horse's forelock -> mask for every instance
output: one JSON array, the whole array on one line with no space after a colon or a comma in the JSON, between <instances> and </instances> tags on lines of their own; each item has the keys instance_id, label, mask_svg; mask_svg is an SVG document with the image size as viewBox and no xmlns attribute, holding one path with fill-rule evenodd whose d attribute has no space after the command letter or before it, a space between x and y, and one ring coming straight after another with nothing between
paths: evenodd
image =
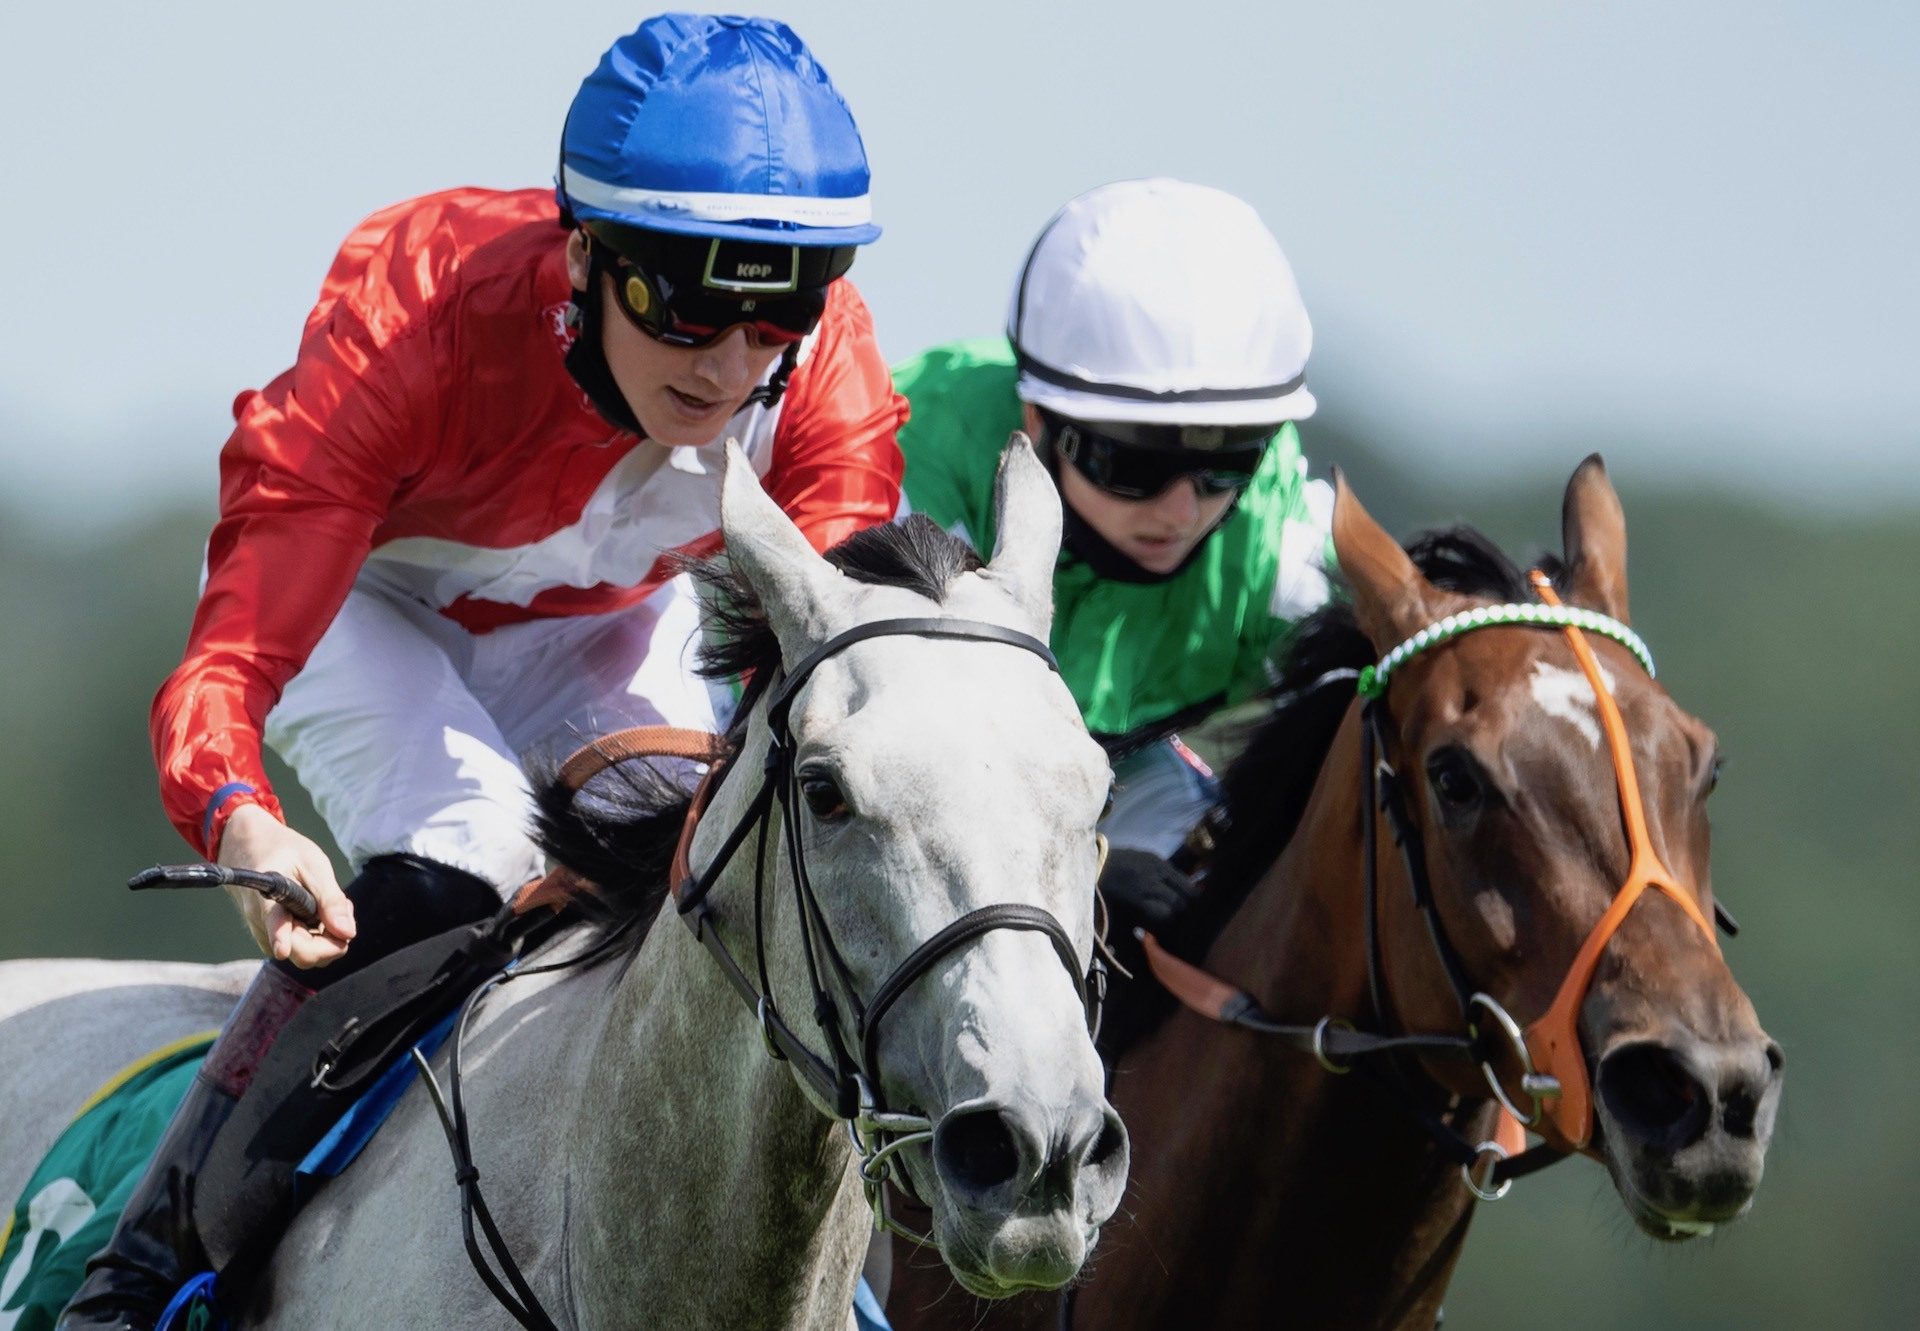
<instances>
[{"instance_id":1,"label":"horse's forelock","mask_svg":"<svg viewBox=\"0 0 1920 1331\"><path fill-rule=\"evenodd\" d=\"M830 548L824 557L849 578L865 584L903 588L939 604L959 576L983 568L982 560L969 544L916 513L901 521L864 528ZM707 638L699 654L699 673L709 678L748 677L752 683L737 712L743 722L759 692L781 665L781 651L758 593L722 553L685 565L701 587Z\"/></svg>"}]
</instances>

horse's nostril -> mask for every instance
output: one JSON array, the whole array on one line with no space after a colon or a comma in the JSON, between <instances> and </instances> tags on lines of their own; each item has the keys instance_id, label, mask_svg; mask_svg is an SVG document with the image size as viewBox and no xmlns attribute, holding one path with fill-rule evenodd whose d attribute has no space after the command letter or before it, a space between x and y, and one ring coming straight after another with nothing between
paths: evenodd
<instances>
[{"instance_id":1,"label":"horse's nostril","mask_svg":"<svg viewBox=\"0 0 1920 1331\"><path fill-rule=\"evenodd\" d=\"M1755 1138L1760 1130L1760 1119L1770 1091L1779 1084L1784 1058L1777 1044L1767 1040L1764 1051L1764 1071L1751 1059L1732 1061L1722 1080L1722 1123L1729 1136L1745 1139Z\"/></svg>"},{"instance_id":2,"label":"horse's nostril","mask_svg":"<svg viewBox=\"0 0 1920 1331\"><path fill-rule=\"evenodd\" d=\"M1102 1130L1085 1160L1087 1168L1100 1169L1127 1148L1127 1136L1117 1117L1110 1115L1105 1120Z\"/></svg>"},{"instance_id":3,"label":"horse's nostril","mask_svg":"<svg viewBox=\"0 0 1920 1331\"><path fill-rule=\"evenodd\" d=\"M992 1109L982 1109L948 1117L939 1126L934 1147L937 1164L950 1183L970 1192L987 1192L1014 1179L1019 1169L1020 1153L1014 1135L1000 1112Z\"/></svg>"},{"instance_id":4,"label":"horse's nostril","mask_svg":"<svg viewBox=\"0 0 1920 1331\"><path fill-rule=\"evenodd\" d=\"M1636 1044L1606 1055L1599 1068L1599 1092L1616 1124L1644 1143L1674 1152L1700 1138L1712 1118L1711 1096L1670 1050L1655 1044Z\"/></svg>"},{"instance_id":5,"label":"horse's nostril","mask_svg":"<svg viewBox=\"0 0 1920 1331\"><path fill-rule=\"evenodd\" d=\"M1729 1135L1738 1138L1753 1137L1759 1106L1758 1098L1746 1089L1737 1089L1728 1094L1722 1114L1723 1125Z\"/></svg>"}]
</instances>

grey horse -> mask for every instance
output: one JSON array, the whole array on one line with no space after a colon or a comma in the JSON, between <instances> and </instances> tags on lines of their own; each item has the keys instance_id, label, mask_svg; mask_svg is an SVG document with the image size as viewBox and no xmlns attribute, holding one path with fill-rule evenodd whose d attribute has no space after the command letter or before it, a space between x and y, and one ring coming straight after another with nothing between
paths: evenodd
<instances>
[{"instance_id":1,"label":"grey horse","mask_svg":"<svg viewBox=\"0 0 1920 1331\"><path fill-rule=\"evenodd\" d=\"M476 1167L514 1258L555 1322L568 1327L844 1328L871 1225L848 1134L789 1064L770 1059L759 1022L691 932L666 909L625 963L531 975L485 994L465 1036L462 1071ZM1064 685L1037 655L992 642L890 635L857 642L822 662L792 700L790 726L803 781L830 786L834 807L801 818L808 874L857 989L870 995L914 949L960 917L995 902L1045 910L1060 923L1083 973L1092 958L1096 832L1110 776ZM947 953L904 991L880 1030L873 1067L881 1097L930 1119L932 1138L898 1152L907 1184L932 1207L934 1240L961 1284L983 1297L1060 1285L1075 1276L1123 1192L1127 1138L1104 1094L1079 987L1044 933L997 928ZM468 1263L448 1146L426 1090L417 1082L358 1162L302 1211L236 1320L245 1327L512 1327ZM969 555L905 580L849 576L813 552L730 447L721 514L731 565L756 596L787 664L855 625L901 617L979 620L1046 639L1061 518L1054 486L1022 440L1004 459L997 493L999 545L984 567ZM91 1086L139 1050L204 1026L239 988L235 970L76 962L92 969L67 983L100 991L87 1014L64 1021L58 1047L2 1064L21 1087L61 1077L0 1119L0 1161L22 1177ZM794 890L776 818L766 869L765 973L799 1034L820 1051L828 1042L811 1017ZM731 858L710 893L722 941L752 969L755 855ZM694 868L708 864L754 794L753 780L722 780L691 844ZM0 1017L39 1002L51 962L0 965ZM764 701L748 716L734 773L760 772L769 740ZM592 939L569 934L535 963L586 950ZM134 997L156 982L177 996L165 1005Z\"/></svg>"}]
</instances>

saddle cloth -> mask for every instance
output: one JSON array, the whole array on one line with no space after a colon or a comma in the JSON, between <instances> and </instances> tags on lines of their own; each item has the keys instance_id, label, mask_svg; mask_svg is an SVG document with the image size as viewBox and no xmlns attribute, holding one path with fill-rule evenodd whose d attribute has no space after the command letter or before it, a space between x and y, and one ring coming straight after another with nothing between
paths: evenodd
<instances>
[{"instance_id":1,"label":"saddle cloth","mask_svg":"<svg viewBox=\"0 0 1920 1331\"><path fill-rule=\"evenodd\" d=\"M49 1331L82 1280L87 1259L104 1247L154 1148L185 1093L216 1033L208 1032L153 1052L118 1075L96 1094L44 1158L0 1231L0 1331ZM396 1061L340 1119L297 1167L304 1191L345 1170L384 1123L418 1073L410 1057ZM208 1281L200 1277L181 1292L200 1296L176 1299L159 1331L217 1331L225 1325L213 1306ZM854 1314L859 1331L888 1331L889 1323L864 1278L856 1291ZM450 1014L414 1045L429 1058L447 1038L457 1014Z\"/></svg>"},{"instance_id":2,"label":"saddle cloth","mask_svg":"<svg viewBox=\"0 0 1920 1331\"><path fill-rule=\"evenodd\" d=\"M49 1331L82 1279L87 1259L104 1247L157 1142L191 1082L216 1033L206 1032L153 1052L120 1073L90 1100L45 1156L0 1230L0 1331Z\"/></svg>"}]
</instances>

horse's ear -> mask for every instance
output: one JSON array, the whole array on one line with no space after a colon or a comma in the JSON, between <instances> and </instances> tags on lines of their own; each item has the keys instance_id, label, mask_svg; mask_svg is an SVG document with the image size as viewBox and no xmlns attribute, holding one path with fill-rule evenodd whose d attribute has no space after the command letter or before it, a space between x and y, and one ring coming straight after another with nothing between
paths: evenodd
<instances>
[{"instance_id":1,"label":"horse's ear","mask_svg":"<svg viewBox=\"0 0 1920 1331\"><path fill-rule=\"evenodd\" d=\"M1333 468L1335 491L1332 533L1339 566L1353 592L1356 617L1360 627L1377 649L1385 652L1433 620L1432 606L1440 594L1422 575L1399 543L1371 517L1355 496L1341 469Z\"/></svg>"},{"instance_id":2,"label":"horse's ear","mask_svg":"<svg viewBox=\"0 0 1920 1331\"><path fill-rule=\"evenodd\" d=\"M1578 467L1569 482L1563 502L1562 537L1571 597L1576 604L1599 611L1625 623L1629 617L1626 566L1626 529L1623 509L1599 453L1589 455Z\"/></svg>"},{"instance_id":3,"label":"horse's ear","mask_svg":"<svg viewBox=\"0 0 1920 1331\"><path fill-rule=\"evenodd\" d=\"M847 594L843 576L814 550L792 521L763 490L752 465L736 441L729 439L726 446L726 469L722 486L721 525L729 561L758 593L776 637L788 654L829 637L839 616L834 612Z\"/></svg>"},{"instance_id":4,"label":"horse's ear","mask_svg":"<svg viewBox=\"0 0 1920 1331\"><path fill-rule=\"evenodd\" d=\"M1058 490L1025 434L1017 431L1011 435L998 467L994 497L996 544L984 576L1010 593L1042 638L1049 633L1053 610L1053 577L1062 535L1062 509Z\"/></svg>"}]
</instances>

